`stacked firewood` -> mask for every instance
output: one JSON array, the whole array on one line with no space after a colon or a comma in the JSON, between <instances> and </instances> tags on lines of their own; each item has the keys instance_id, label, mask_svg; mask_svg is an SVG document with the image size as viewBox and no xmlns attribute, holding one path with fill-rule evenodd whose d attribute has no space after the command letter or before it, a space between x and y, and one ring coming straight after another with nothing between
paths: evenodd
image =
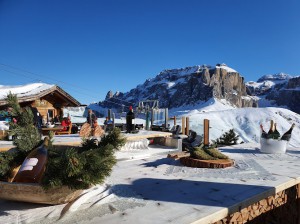
<instances>
[{"instance_id":1,"label":"stacked firewood","mask_svg":"<svg viewBox=\"0 0 300 224\"><path fill-rule=\"evenodd\" d=\"M285 223L287 224L298 223L299 218L300 214L298 214L297 205L299 202L299 194L298 196L299 185L295 185L295 186L277 193L273 196L261 200L226 217L219 221L214 223L215 224L243 223L255 224L268 223Z\"/></svg>"}]
</instances>

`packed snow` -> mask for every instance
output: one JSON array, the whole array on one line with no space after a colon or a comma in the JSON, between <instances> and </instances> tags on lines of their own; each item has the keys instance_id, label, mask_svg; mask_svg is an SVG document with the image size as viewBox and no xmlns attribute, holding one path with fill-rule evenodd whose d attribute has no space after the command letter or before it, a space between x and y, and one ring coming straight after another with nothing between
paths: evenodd
<instances>
[{"instance_id":1,"label":"packed snow","mask_svg":"<svg viewBox=\"0 0 300 224\"><path fill-rule=\"evenodd\" d=\"M147 150L125 151L118 151L116 155L118 161L111 174L102 185L97 185L85 190L74 202L60 205L44 205L0 200L0 223L37 223L41 224L60 223L154 223L191 223L195 222L203 224L216 222L226 216L224 212L228 208L243 206L248 200L258 195L263 198L267 198L277 187L287 185L299 178L300 172L298 164L300 148L296 149L291 148L284 154L268 154L260 153L258 143L250 143L232 146L220 147L221 151L235 161L235 166L223 169L194 168L182 166L179 161L167 157L168 149L151 147Z\"/></svg>"}]
</instances>

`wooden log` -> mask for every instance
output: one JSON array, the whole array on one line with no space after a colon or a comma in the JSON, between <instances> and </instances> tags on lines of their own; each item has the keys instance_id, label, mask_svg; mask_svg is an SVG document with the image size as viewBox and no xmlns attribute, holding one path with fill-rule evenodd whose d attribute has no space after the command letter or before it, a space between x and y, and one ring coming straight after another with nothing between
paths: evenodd
<instances>
[{"instance_id":1,"label":"wooden log","mask_svg":"<svg viewBox=\"0 0 300 224\"><path fill-rule=\"evenodd\" d=\"M175 153L170 153L166 156L169 158L173 158L176 159L184 157L189 157L190 155L190 153L188 152L177 152Z\"/></svg>"},{"instance_id":2,"label":"wooden log","mask_svg":"<svg viewBox=\"0 0 300 224\"><path fill-rule=\"evenodd\" d=\"M209 160L200 160L189 157L182 157L181 159L180 157L180 162L184 165L189 167L206 168L223 168L230 167L234 165L234 161L230 159Z\"/></svg>"},{"instance_id":3,"label":"wooden log","mask_svg":"<svg viewBox=\"0 0 300 224\"><path fill-rule=\"evenodd\" d=\"M240 213L239 212L235 212L237 213L232 214L230 219L229 222L230 223L232 223L237 222L240 217Z\"/></svg>"}]
</instances>

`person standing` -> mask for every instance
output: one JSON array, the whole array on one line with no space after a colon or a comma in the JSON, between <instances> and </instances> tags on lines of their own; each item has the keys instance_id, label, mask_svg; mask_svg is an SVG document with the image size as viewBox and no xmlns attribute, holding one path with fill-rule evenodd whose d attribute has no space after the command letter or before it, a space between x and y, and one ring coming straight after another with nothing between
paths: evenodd
<instances>
[{"instance_id":1,"label":"person standing","mask_svg":"<svg viewBox=\"0 0 300 224\"><path fill-rule=\"evenodd\" d=\"M131 132L135 131L135 114L134 114L132 106L131 107L130 105L129 110L126 116L126 131L127 133L131 133Z\"/></svg>"},{"instance_id":2,"label":"person standing","mask_svg":"<svg viewBox=\"0 0 300 224\"><path fill-rule=\"evenodd\" d=\"M87 123L89 123L91 127L91 128L95 128L95 127L97 124L97 118L91 109L88 110Z\"/></svg>"},{"instance_id":3,"label":"person standing","mask_svg":"<svg viewBox=\"0 0 300 224\"><path fill-rule=\"evenodd\" d=\"M34 117L33 118L34 125L40 130L42 125L42 118L37 108L35 107L30 106L30 108L32 112Z\"/></svg>"}]
</instances>

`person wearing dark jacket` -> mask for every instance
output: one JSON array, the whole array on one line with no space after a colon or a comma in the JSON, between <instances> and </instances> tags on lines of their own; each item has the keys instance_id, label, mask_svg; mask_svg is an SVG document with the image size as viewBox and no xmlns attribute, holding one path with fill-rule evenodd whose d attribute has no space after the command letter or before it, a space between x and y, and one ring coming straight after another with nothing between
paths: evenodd
<instances>
[{"instance_id":1,"label":"person wearing dark jacket","mask_svg":"<svg viewBox=\"0 0 300 224\"><path fill-rule=\"evenodd\" d=\"M88 110L87 123L89 123L91 127L91 128L95 128L96 125L97 127L97 118L91 109Z\"/></svg>"},{"instance_id":2,"label":"person wearing dark jacket","mask_svg":"<svg viewBox=\"0 0 300 224\"><path fill-rule=\"evenodd\" d=\"M39 112L37 108L35 107L30 107L34 117L33 120L35 126L39 129L41 129L42 123L42 117L41 117Z\"/></svg>"}]
</instances>

